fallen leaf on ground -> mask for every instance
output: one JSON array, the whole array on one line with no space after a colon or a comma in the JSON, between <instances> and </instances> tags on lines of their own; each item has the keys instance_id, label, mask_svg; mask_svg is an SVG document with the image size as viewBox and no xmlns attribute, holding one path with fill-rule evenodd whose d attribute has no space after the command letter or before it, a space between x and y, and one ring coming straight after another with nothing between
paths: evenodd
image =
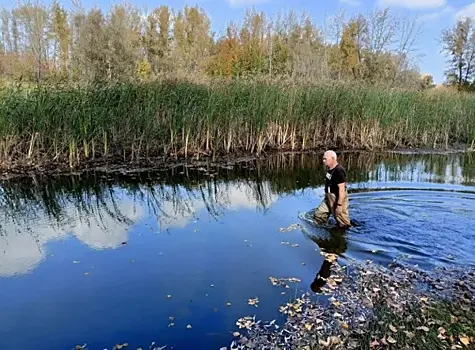
<instances>
[{"instance_id":1,"label":"fallen leaf on ground","mask_svg":"<svg viewBox=\"0 0 475 350\"><path fill-rule=\"evenodd\" d=\"M319 345L321 345L325 347L328 347L332 345L337 345L341 343L341 341L338 337L334 336L330 336L332 337L327 338L327 340L319 339Z\"/></svg>"},{"instance_id":2,"label":"fallen leaf on ground","mask_svg":"<svg viewBox=\"0 0 475 350\"><path fill-rule=\"evenodd\" d=\"M390 336L387 338L387 340L390 344L394 344L398 342L393 338Z\"/></svg>"},{"instance_id":3,"label":"fallen leaf on ground","mask_svg":"<svg viewBox=\"0 0 475 350\"><path fill-rule=\"evenodd\" d=\"M460 337L460 340L463 345L468 346L470 343L470 341L468 337Z\"/></svg>"},{"instance_id":4,"label":"fallen leaf on ground","mask_svg":"<svg viewBox=\"0 0 475 350\"><path fill-rule=\"evenodd\" d=\"M405 331L404 330L405 335L410 339L414 338L415 336L415 334L411 332Z\"/></svg>"},{"instance_id":5,"label":"fallen leaf on ground","mask_svg":"<svg viewBox=\"0 0 475 350\"><path fill-rule=\"evenodd\" d=\"M430 330L429 328L424 326L421 326L416 328L418 330L422 330L426 332L429 332Z\"/></svg>"},{"instance_id":6,"label":"fallen leaf on ground","mask_svg":"<svg viewBox=\"0 0 475 350\"><path fill-rule=\"evenodd\" d=\"M439 335L438 333L438 338L443 340L446 339L445 332L446 334L446 332L445 328L441 327L438 329Z\"/></svg>"},{"instance_id":7,"label":"fallen leaf on ground","mask_svg":"<svg viewBox=\"0 0 475 350\"><path fill-rule=\"evenodd\" d=\"M380 344L377 340L373 340L375 341L371 342L370 347L371 348L379 346Z\"/></svg>"}]
</instances>

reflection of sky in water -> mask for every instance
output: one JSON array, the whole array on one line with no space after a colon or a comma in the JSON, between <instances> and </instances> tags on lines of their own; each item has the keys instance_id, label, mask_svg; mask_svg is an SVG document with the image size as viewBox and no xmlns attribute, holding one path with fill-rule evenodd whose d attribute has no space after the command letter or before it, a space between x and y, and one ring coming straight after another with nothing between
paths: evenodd
<instances>
[{"instance_id":1,"label":"reflection of sky in water","mask_svg":"<svg viewBox=\"0 0 475 350\"><path fill-rule=\"evenodd\" d=\"M128 240L128 231L130 227L148 215L147 207L143 201L133 199L124 195L120 189L116 189L115 196L122 199L117 203L117 208L105 207L98 207L93 211L88 213L78 210L72 203L64 208L59 222L53 222L49 220L40 212L35 217L20 221L8 216L4 216L3 230L7 234L0 236L0 275L7 276L28 272L44 259L46 252L45 244L51 241L59 240L72 236L93 249L114 249L119 247ZM250 185L236 182L220 184L212 190L210 198L203 198L200 193L186 191L182 188L173 197L163 199L156 217L159 229L163 231L173 228L184 228L196 219L198 212L209 210L218 213L223 210L258 209L263 205L258 202L252 192ZM118 211L127 220L120 220L108 211ZM275 195L269 193L267 188L269 204L276 199ZM206 194L210 188L204 188Z\"/></svg>"}]
</instances>

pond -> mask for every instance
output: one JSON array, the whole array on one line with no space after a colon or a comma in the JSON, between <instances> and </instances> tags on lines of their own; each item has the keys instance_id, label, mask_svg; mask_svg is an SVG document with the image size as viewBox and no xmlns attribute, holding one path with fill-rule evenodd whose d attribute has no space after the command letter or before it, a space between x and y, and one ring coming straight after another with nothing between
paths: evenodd
<instances>
[{"instance_id":1,"label":"pond","mask_svg":"<svg viewBox=\"0 0 475 350\"><path fill-rule=\"evenodd\" d=\"M94 172L71 176L41 177L3 181L0 188L0 349L67 350L86 343L88 349L113 349L115 344L127 343L132 350L141 347L148 349L152 343L177 349L218 349L231 343L238 318L255 315L257 319L284 321L278 307L293 299L302 292L312 291L311 286L323 263L320 248L339 254L343 260L371 260L381 264L389 264L395 259L427 269L439 266L475 266L475 157L470 154L401 154L343 153L338 161L347 169L350 195L350 215L357 225L346 231L317 227L307 219L322 198L324 170L320 154L283 154L218 168L194 168L183 166L167 171L113 174ZM268 277L298 279L285 288L273 286Z\"/></svg>"}]
</instances>

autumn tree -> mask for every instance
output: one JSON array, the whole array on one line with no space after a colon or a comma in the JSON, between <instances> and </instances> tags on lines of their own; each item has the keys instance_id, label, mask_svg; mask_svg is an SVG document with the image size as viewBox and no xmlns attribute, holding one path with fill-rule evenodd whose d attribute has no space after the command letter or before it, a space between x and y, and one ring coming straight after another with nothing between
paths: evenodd
<instances>
[{"instance_id":1,"label":"autumn tree","mask_svg":"<svg viewBox=\"0 0 475 350\"><path fill-rule=\"evenodd\" d=\"M118 5L113 8L108 17L104 33L107 40L106 56L107 66L108 78L114 80L126 80L135 76L138 69L140 59L141 41L141 19L137 10L129 6Z\"/></svg>"},{"instance_id":2,"label":"autumn tree","mask_svg":"<svg viewBox=\"0 0 475 350\"><path fill-rule=\"evenodd\" d=\"M185 6L184 11L179 11L175 18L173 32L174 35L173 60L175 64L186 72L200 72L205 70L207 64L211 54L211 49L213 41L211 35L211 23L204 10L198 7L193 7Z\"/></svg>"},{"instance_id":3,"label":"autumn tree","mask_svg":"<svg viewBox=\"0 0 475 350\"><path fill-rule=\"evenodd\" d=\"M30 2L31 3L25 3L15 10L15 14L18 21L19 27L22 32L24 39L24 53L32 55L35 61L35 72L36 80L41 80L43 73L47 68L48 34L49 18L47 10L42 4Z\"/></svg>"},{"instance_id":4,"label":"autumn tree","mask_svg":"<svg viewBox=\"0 0 475 350\"><path fill-rule=\"evenodd\" d=\"M70 31L68 23L68 18L66 10L56 1L54 1L52 7L52 13L50 33L53 43L53 54L54 68L60 71L61 75L65 75L67 71L70 45Z\"/></svg>"},{"instance_id":5,"label":"autumn tree","mask_svg":"<svg viewBox=\"0 0 475 350\"><path fill-rule=\"evenodd\" d=\"M358 54L358 48L356 40L357 32L357 24L353 22L350 22L343 31L342 38L340 45L341 57L342 57L341 62L342 66L341 70L343 74L347 76L349 75L353 77L353 78L357 78Z\"/></svg>"},{"instance_id":6,"label":"autumn tree","mask_svg":"<svg viewBox=\"0 0 475 350\"><path fill-rule=\"evenodd\" d=\"M238 75L238 69L237 65L240 52L240 46L237 26L233 23L229 23L226 29L226 34L220 38L218 40L212 52L212 56L207 67L207 72L212 75L224 76L229 77L234 77Z\"/></svg>"},{"instance_id":7,"label":"autumn tree","mask_svg":"<svg viewBox=\"0 0 475 350\"><path fill-rule=\"evenodd\" d=\"M162 6L155 9L147 17L145 24L144 32L142 40L147 62L150 64L152 72L157 75L160 72L169 70L170 42L170 34L172 14L168 7L169 6Z\"/></svg>"},{"instance_id":8,"label":"autumn tree","mask_svg":"<svg viewBox=\"0 0 475 350\"><path fill-rule=\"evenodd\" d=\"M474 70L475 64L475 30L473 21L470 17L463 19L459 19L454 27L442 30L442 35L443 51L449 56L447 63L448 67L446 71L447 79L455 84L460 89L469 85L473 80L475 72Z\"/></svg>"},{"instance_id":9,"label":"autumn tree","mask_svg":"<svg viewBox=\"0 0 475 350\"><path fill-rule=\"evenodd\" d=\"M100 9L91 9L88 13L76 12L73 18L73 56L72 58L76 74L79 79L87 81L105 81L109 76L109 70L110 66L108 60L108 40L106 28L106 21L102 12Z\"/></svg>"},{"instance_id":10,"label":"autumn tree","mask_svg":"<svg viewBox=\"0 0 475 350\"><path fill-rule=\"evenodd\" d=\"M266 44L264 40L266 33L266 21L264 13L257 13L253 10L247 10L245 16L243 25L240 32L241 52L238 65L240 73L251 74L261 74L265 71L267 66L266 61Z\"/></svg>"}]
</instances>

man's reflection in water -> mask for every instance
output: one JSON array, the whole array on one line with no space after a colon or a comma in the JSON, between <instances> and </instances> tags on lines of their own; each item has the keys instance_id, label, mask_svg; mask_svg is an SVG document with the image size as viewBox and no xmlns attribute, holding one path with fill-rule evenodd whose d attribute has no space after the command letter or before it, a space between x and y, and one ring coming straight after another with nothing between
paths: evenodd
<instances>
[{"instance_id":1,"label":"man's reflection in water","mask_svg":"<svg viewBox=\"0 0 475 350\"><path fill-rule=\"evenodd\" d=\"M348 244L346 237L347 231L346 229L338 228L329 228L329 237L323 237L312 235L308 235L308 238L315 242L320 248L323 252L328 253L339 255L343 253L347 250ZM316 275L314 280L310 286L313 292L317 293L321 293L321 289L326 283L326 279L330 277L331 272L331 268L332 262L326 259L325 258L319 271Z\"/></svg>"}]
</instances>

